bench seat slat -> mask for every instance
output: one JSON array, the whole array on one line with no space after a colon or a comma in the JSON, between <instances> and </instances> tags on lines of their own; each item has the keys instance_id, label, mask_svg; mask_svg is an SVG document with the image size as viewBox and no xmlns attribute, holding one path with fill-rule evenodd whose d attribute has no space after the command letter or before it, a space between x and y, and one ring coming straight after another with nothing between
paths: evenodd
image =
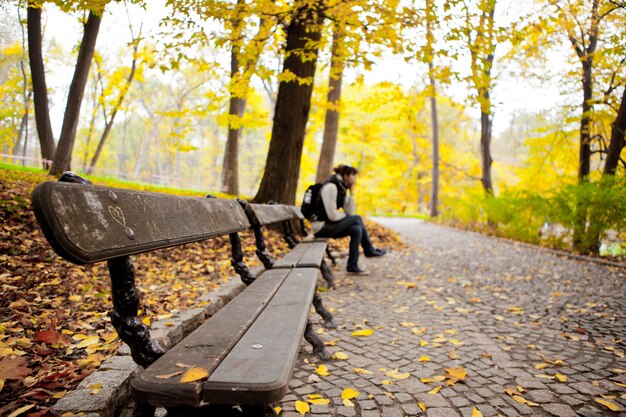
<instances>
[{"instance_id":1,"label":"bench seat slat","mask_svg":"<svg viewBox=\"0 0 626 417\"><path fill-rule=\"evenodd\" d=\"M187 370L176 365L181 363L186 365L204 367L210 372L214 370L252 324L275 294L289 273L289 270L272 270L266 272L229 303L219 310L216 314L155 362L132 381L136 394L140 395L154 406L200 404L200 385L196 383L179 383L180 375L165 379L156 376L168 375Z\"/></svg>"},{"instance_id":2,"label":"bench seat slat","mask_svg":"<svg viewBox=\"0 0 626 417\"><path fill-rule=\"evenodd\" d=\"M63 182L48 182L36 187L32 196L34 212L48 240L59 255L72 262L80 264L90 263L186 243L195 242L226 234L246 230L250 225L243 210L236 201L188 197Z\"/></svg>"},{"instance_id":3,"label":"bench seat slat","mask_svg":"<svg viewBox=\"0 0 626 417\"><path fill-rule=\"evenodd\" d=\"M324 257L327 245L327 241L313 241L311 242L302 242L292 249L292 251L284 257L274 263L274 268L290 268L294 267L301 268L311 267L316 268L320 268L322 262Z\"/></svg>"},{"instance_id":4,"label":"bench seat slat","mask_svg":"<svg viewBox=\"0 0 626 417\"><path fill-rule=\"evenodd\" d=\"M281 204L249 204L249 209L252 213L260 226L264 226L283 221L290 220L300 220L304 218L299 208L293 206Z\"/></svg>"},{"instance_id":5,"label":"bench seat slat","mask_svg":"<svg viewBox=\"0 0 626 417\"><path fill-rule=\"evenodd\" d=\"M293 269L282 286L277 292L267 307L225 359L203 385L203 399L208 402L262 405L278 401L285 395L300 347L316 285L318 269Z\"/></svg>"}]
</instances>

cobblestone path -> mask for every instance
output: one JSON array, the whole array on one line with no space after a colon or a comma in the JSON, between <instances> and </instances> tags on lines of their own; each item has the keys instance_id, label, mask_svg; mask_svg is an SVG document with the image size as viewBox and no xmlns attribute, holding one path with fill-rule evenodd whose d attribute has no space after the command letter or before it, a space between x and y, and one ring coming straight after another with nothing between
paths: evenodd
<instances>
[{"instance_id":1,"label":"cobblestone path","mask_svg":"<svg viewBox=\"0 0 626 417\"><path fill-rule=\"evenodd\" d=\"M305 345L288 394L281 404L283 417L296 417L295 400L309 401L315 393L331 400L329 405L310 405L309 415L402 417L423 415L429 417L482 416L626 416L626 270L559 257L541 250L479 235L411 220L380 220L386 225L400 231L409 247L406 251L389 253L386 257L361 261L373 273L369 276L344 276L337 267L338 288L322 294L326 305L334 310L338 330L325 330L320 336L329 344L329 352L343 352L348 358L326 362L327 373L316 368L320 363L310 355L310 346ZM348 387L360 394L345 406L341 393ZM353 331L372 329L374 334L364 337L352 336ZM464 380L455 382L453 376L464 376Z\"/></svg>"}]
</instances>

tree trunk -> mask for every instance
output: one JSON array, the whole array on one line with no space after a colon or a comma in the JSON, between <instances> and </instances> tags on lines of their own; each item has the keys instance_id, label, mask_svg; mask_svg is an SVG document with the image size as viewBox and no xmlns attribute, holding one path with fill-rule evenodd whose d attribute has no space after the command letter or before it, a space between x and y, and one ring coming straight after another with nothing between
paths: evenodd
<instances>
[{"instance_id":1,"label":"tree trunk","mask_svg":"<svg viewBox=\"0 0 626 417\"><path fill-rule=\"evenodd\" d=\"M76 135L77 126L85 87L87 80L102 17L92 10L84 27L84 32L78 55L77 61L73 78L70 87L58 148L54 158L50 172L51 175L60 175L65 171L71 169L71 157Z\"/></svg>"},{"instance_id":2,"label":"tree trunk","mask_svg":"<svg viewBox=\"0 0 626 417\"><path fill-rule=\"evenodd\" d=\"M484 190L487 195L493 195L493 187L491 173L491 166L493 161L491 157L490 147L492 128L492 119L490 114L483 111L481 111L481 146L480 146L482 166L482 175L481 180ZM488 98L489 94L484 93Z\"/></svg>"},{"instance_id":3,"label":"tree trunk","mask_svg":"<svg viewBox=\"0 0 626 417\"><path fill-rule=\"evenodd\" d=\"M603 176L611 175L615 175L616 170L619 162L622 149L626 146L625 134L626 130L626 86L625 86L619 109L618 110L617 115L611 129L611 136L604 168L603 172Z\"/></svg>"},{"instance_id":4,"label":"tree trunk","mask_svg":"<svg viewBox=\"0 0 626 417\"><path fill-rule=\"evenodd\" d=\"M267 202L271 200L279 203L294 204L296 193L306 126L308 120L313 83L321 33L320 28L323 17L318 13L319 3L309 4L303 1L296 4L296 13L289 26L287 33L283 76L296 78L280 81L270 145L264 173L258 192L254 199L255 202ZM303 62L302 56L307 57Z\"/></svg>"},{"instance_id":5,"label":"tree trunk","mask_svg":"<svg viewBox=\"0 0 626 417\"><path fill-rule=\"evenodd\" d=\"M591 119L593 86L592 75L592 58L588 57L582 62L583 70L583 93L582 114L580 124L580 138L579 161L578 179L579 183L583 183L587 181L590 173L591 145Z\"/></svg>"},{"instance_id":6,"label":"tree trunk","mask_svg":"<svg viewBox=\"0 0 626 417\"><path fill-rule=\"evenodd\" d=\"M327 102L328 107L326 111L323 139L316 175L316 183L325 181L331 175L334 162L334 156L336 148L340 114L340 106L342 79L343 71L344 67L343 58L340 54L342 36L339 32L338 26L336 24L333 34L333 38L331 51L331 64L328 87Z\"/></svg>"},{"instance_id":7,"label":"tree trunk","mask_svg":"<svg viewBox=\"0 0 626 417\"><path fill-rule=\"evenodd\" d=\"M27 135L28 125L28 119L29 115L28 108L27 108L21 119L20 127L18 131L18 134L16 142L12 150L12 155L18 155L19 153L22 142L22 138Z\"/></svg>"},{"instance_id":8,"label":"tree trunk","mask_svg":"<svg viewBox=\"0 0 626 417\"><path fill-rule=\"evenodd\" d=\"M228 194L235 195L239 195L239 180L238 175L239 157L239 141L241 136L242 128L239 124L238 127L230 127L230 121L223 164L223 173L222 190ZM235 116L239 123L245 111L246 101L247 100L231 96L229 107L229 118Z\"/></svg>"},{"instance_id":9,"label":"tree trunk","mask_svg":"<svg viewBox=\"0 0 626 417\"><path fill-rule=\"evenodd\" d=\"M239 149L239 140L242 130L241 123L241 119L244 113L247 99L236 96L235 92L231 91L230 96L229 109L228 132L226 146L224 156L222 174L222 191L232 195L239 195L238 163ZM231 88L238 80L238 75L240 70L239 55L239 50L237 46L233 45L231 51Z\"/></svg>"},{"instance_id":10,"label":"tree trunk","mask_svg":"<svg viewBox=\"0 0 626 417\"><path fill-rule=\"evenodd\" d=\"M432 144L432 172L431 195L431 200L430 213L431 217L436 217L438 213L439 177L439 140L438 123L437 104L435 79L433 73L433 64L431 60L429 63L430 96L431 118Z\"/></svg>"},{"instance_id":11,"label":"tree trunk","mask_svg":"<svg viewBox=\"0 0 626 417\"><path fill-rule=\"evenodd\" d=\"M34 101L34 106L35 118L41 151L41 157L46 160L52 160L55 155L56 148L50 120L46 81L42 51L41 8L28 3L27 16L28 48Z\"/></svg>"}]
</instances>

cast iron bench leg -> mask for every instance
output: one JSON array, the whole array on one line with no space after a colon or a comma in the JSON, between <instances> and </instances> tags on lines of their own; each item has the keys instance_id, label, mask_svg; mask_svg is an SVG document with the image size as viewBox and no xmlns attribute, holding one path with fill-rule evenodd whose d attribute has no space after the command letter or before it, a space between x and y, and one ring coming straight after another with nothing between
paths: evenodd
<instances>
[{"instance_id":1,"label":"cast iron bench leg","mask_svg":"<svg viewBox=\"0 0 626 417\"><path fill-rule=\"evenodd\" d=\"M330 267L328 265L323 259L320 267L322 275L324 279L327 283L329 288L335 288L335 278Z\"/></svg>"},{"instance_id":2,"label":"cast iron bench leg","mask_svg":"<svg viewBox=\"0 0 626 417\"><path fill-rule=\"evenodd\" d=\"M332 314L324 307L321 297L316 290L313 300L313 305L317 314L323 319L323 326L327 328L334 329L337 327L334 322Z\"/></svg>"},{"instance_id":3,"label":"cast iron bench leg","mask_svg":"<svg viewBox=\"0 0 626 417\"><path fill-rule=\"evenodd\" d=\"M313 353L321 359L325 361L332 359L326 350L325 351L325 346L322 340L317 336L313 330L312 322L308 319L304 335L305 340L310 343L313 347Z\"/></svg>"},{"instance_id":4,"label":"cast iron bench leg","mask_svg":"<svg viewBox=\"0 0 626 417\"><path fill-rule=\"evenodd\" d=\"M146 367L154 362L165 353L162 347L150 337L149 329L137 318L139 302L135 286L135 277L134 268L128 256L107 260L111 281L113 308L110 313L111 320L120 338L130 347L133 360L141 366Z\"/></svg>"}]
</instances>

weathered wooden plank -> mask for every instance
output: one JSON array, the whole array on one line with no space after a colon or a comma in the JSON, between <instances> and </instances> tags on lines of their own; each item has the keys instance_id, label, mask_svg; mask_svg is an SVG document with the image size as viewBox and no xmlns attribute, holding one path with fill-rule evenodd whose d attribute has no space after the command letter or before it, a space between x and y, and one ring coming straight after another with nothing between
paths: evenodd
<instances>
[{"instance_id":1,"label":"weathered wooden plank","mask_svg":"<svg viewBox=\"0 0 626 417\"><path fill-rule=\"evenodd\" d=\"M298 268L309 267L320 268L320 267L325 255L325 251L327 246L327 242L303 242L295 246L304 246L307 250L300 259L297 265Z\"/></svg>"},{"instance_id":2,"label":"weathered wooden plank","mask_svg":"<svg viewBox=\"0 0 626 417\"><path fill-rule=\"evenodd\" d=\"M292 249L292 251L282 258L274 263L274 268L291 268L295 267L300 268L308 268L306 267L320 268L322 262L324 257L327 244L326 240L320 241L302 242Z\"/></svg>"},{"instance_id":3,"label":"weathered wooden plank","mask_svg":"<svg viewBox=\"0 0 626 417\"><path fill-rule=\"evenodd\" d=\"M273 270L267 271L233 300L221 309L201 326L135 378L132 383L135 394L154 406L197 405L201 402L201 382L179 384L180 374L165 379L157 377L187 370L179 365L181 364L206 368L210 373L214 370L256 319L270 301L289 273L289 270Z\"/></svg>"},{"instance_id":4,"label":"weathered wooden plank","mask_svg":"<svg viewBox=\"0 0 626 417\"><path fill-rule=\"evenodd\" d=\"M249 209L255 218L251 220L253 223L258 222L258 225L263 226L287 220L300 219L304 218L299 208L291 205L275 204L249 204Z\"/></svg>"},{"instance_id":5,"label":"weathered wooden plank","mask_svg":"<svg viewBox=\"0 0 626 417\"><path fill-rule=\"evenodd\" d=\"M131 190L60 182L48 182L36 187L32 196L34 212L49 242L59 255L72 262L80 264L96 262L113 258L201 240L247 229L249 223L242 208L234 201L215 199L185 197Z\"/></svg>"},{"instance_id":6,"label":"weathered wooden plank","mask_svg":"<svg viewBox=\"0 0 626 417\"><path fill-rule=\"evenodd\" d=\"M274 262L273 268L292 268L297 266L301 258L306 254L307 248L305 245L298 244L287 254L282 258Z\"/></svg>"},{"instance_id":7,"label":"weathered wooden plank","mask_svg":"<svg viewBox=\"0 0 626 417\"><path fill-rule=\"evenodd\" d=\"M315 288L319 270L311 269L293 269L282 286L246 333L203 385L203 400L215 403L264 405L280 400L286 392L299 350Z\"/></svg>"}]
</instances>

